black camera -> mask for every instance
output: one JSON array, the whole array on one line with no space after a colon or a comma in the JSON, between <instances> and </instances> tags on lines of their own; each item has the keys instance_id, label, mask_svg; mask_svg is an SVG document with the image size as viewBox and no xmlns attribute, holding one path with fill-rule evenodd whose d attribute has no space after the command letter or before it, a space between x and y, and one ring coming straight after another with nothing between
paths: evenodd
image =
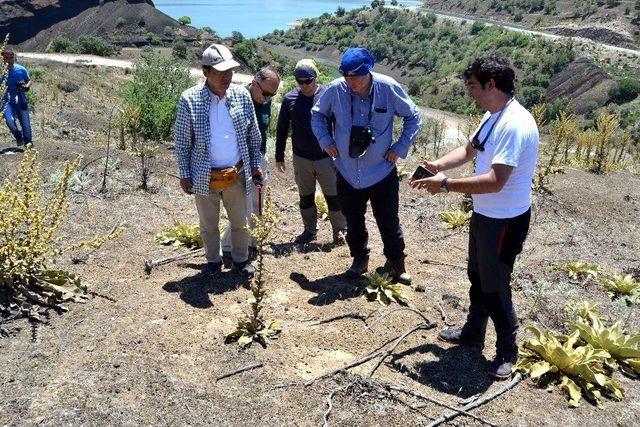
<instances>
[{"instance_id":1,"label":"black camera","mask_svg":"<svg viewBox=\"0 0 640 427\"><path fill-rule=\"evenodd\" d=\"M352 126L350 136L349 149L349 153L350 157L354 158L358 158L364 155L370 144L375 143L375 139L371 130L369 127L359 126Z\"/></svg>"}]
</instances>

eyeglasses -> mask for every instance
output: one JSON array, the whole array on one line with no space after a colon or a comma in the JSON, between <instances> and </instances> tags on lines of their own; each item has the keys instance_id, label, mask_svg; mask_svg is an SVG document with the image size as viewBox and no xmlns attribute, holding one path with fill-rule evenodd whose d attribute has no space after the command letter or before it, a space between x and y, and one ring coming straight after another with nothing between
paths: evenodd
<instances>
[{"instance_id":1,"label":"eyeglasses","mask_svg":"<svg viewBox=\"0 0 640 427\"><path fill-rule=\"evenodd\" d=\"M296 79L296 82L300 85L308 85L313 83L315 79L313 78L309 78L305 79Z\"/></svg>"},{"instance_id":2,"label":"eyeglasses","mask_svg":"<svg viewBox=\"0 0 640 427\"><path fill-rule=\"evenodd\" d=\"M470 142L471 147L483 153L486 142L491 135L496 125L499 121L502 115L508 106L514 98L511 98L505 105L500 112L498 116L487 133L482 141L479 140L479 136L482 130L489 120L484 121Z\"/></svg>"},{"instance_id":3,"label":"eyeglasses","mask_svg":"<svg viewBox=\"0 0 640 427\"><path fill-rule=\"evenodd\" d=\"M266 92L260 83L257 79L254 80L258 86L261 90L261 93L263 97L267 98L271 98L275 96L277 94L275 93Z\"/></svg>"}]
</instances>

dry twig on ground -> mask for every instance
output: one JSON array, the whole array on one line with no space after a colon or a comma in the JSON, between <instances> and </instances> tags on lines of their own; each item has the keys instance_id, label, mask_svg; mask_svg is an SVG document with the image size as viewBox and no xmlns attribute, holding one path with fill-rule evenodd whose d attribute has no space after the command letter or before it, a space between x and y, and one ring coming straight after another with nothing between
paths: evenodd
<instances>
[{"instance_id":1,"label":"dry twig on ground","mask_svg":"<svg viewBox=\"0 0 640 427\"><path fill-rule=\"evenodd\" d=\"M364 322L369 316L365 315L364 313L355 311L351 311L326 318L318 321L309 325L310 326L315 326L328 323L346 318L351 318L361 320Z\"/></svg>"},{"instance_id":2,"label":"dry twig on ground","mask_svg":"<svg viewBox=\"0 0 640 427\"><path fill-rule=\"evenodd\" d=\"M170 257L154 260L150 259L145 261L145 270L146 274L150 274L154 268L163 265L168 264L172 262L184 259L195 255L199 255L204 253L204 248L199 248L201 249L192 250L188 252L177 255Z\"/></svg>"},{"instance_id":3,"label":"dry twig on ground","mask_svg":"<svg viewBox=\"0 0 640 427\"><path fill-rule=\"evenodd\" d=\"M216 381L220 381L220 380L251 370L263 367L263 363L257 363L241 368L237 369L233 371L225 373L221 375L216 378Z\"/></svg>"},{"instance_id":4,"label":"dry twig on ground","mask_svg":"<svg viewBox=\"0 0 640 427\"><path fill-rule=\"evenodd\" d=\"M450 322L446 313L446 312L440 303L438 301L437 306L436 306L441 315L442 319L446 326L450 326L448 327L454 326L454 324Z\"/></svg>"}]
</instances>

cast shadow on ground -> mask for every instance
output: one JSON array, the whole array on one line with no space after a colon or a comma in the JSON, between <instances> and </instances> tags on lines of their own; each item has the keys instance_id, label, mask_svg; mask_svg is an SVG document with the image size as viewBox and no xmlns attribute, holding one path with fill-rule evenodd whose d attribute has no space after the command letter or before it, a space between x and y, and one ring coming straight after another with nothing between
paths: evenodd
<instances>
[{"instance_id":1,"label":"cast shadow on ground","mask_svg":"<svg viewBox=\"0 0 640 427\"><path fill-rule=\"evenodd\" d=\"M178 281L171 281L166 283L163 287L164 290L171 293L179 293L180 298L186 303L196 308L201 308L205 309L213 306L210 296L210 294L217 295L236 290L241 286L249 284L251 279L239 274L229 271L224 271L213 275L201 271L193 275L182 279ZM191 263L189 267L196 268Z\"/></svg>"},{"instance_id":2,"label":"cast shadow on ground","mask_svg":"<svg viewBox=\"0 0 640 427\"><path fill-rule=\"evenodd\" d=\"M484 372L488 365L487 361L479 349L467 346L452 346L446 349L435 344L423 344L394 355L387 364L391 368L395 369L410 378L438 391L464 399L485 392L494 381ZM403 358L431 352L438 360L431 360L418 363L403 363Z\"/></svg>"},{"instance_id":3,"label":"cast shadow on ground","mask_svg":"<svg viewBox=\"0 0 640 427\"><path fill-rule=\"evenodd\" d=\"M344 300L359 297L363 294L363 279L359 279L353 280L345 278L343 274L336 274L324 277L311 281L303 273L293 272L290 275L290 279L298 284L302 289L316 293L317 295L309 299L310 304L318 306L331 304L338 300Z\"/></svg>"},{"instance_id":4,"label":"cast shadow on ground","mask_svg":"<svg viewBox=\"0 0 640 427\"><path fill-rule=\"evenodd\" d=\"M334 247L332 243L319 243L311 242L313 243L300 244L291 242L287 243L272 244L271 247L273 251L273 256L277 258L291 255L294 252L302 253L321 252L330 252Z\"/></svg>"},{"instance_id":5,"label":"cast shadow on ground","mask_svg":"<svg viewBox=\"0 0 640 427\"><path fill-rule=\"evenodd\" d=\"M22 153L24 152L24 148L14 146L12 147L7 147L0 149L0 155L4 154L13 153Z\"/></svg>"}]
</instances>

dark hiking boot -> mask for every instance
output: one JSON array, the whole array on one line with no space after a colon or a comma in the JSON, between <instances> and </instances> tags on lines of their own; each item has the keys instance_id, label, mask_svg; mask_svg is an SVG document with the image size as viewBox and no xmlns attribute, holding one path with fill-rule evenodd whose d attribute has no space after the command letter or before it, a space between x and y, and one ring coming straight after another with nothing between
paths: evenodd
<instances>
[{"instance_id":1,"label":"dark hiking boot","mask_svg":"<svg viewBox=\"0 0 640 427\"><path fill-rule=\"evenodd\" d=\"M333 245L336 246L341 246L345 244L346 242L346 230L341 229L336 231L333 234Z\"/></svg>"},{"instance_id":2,"label":"dark hiking boot","mask_svg":"<svg viewBox=\"0 0 640 427\"><path fill-rule=\"evenodd\" d=\"M406 272L405 265L404 257L396 260L392 260L388 259L387 260L381 270L387 273L392 277L394 281L406 285L411 285L412 281L411 275Z\"/></svg>"},{"instance_id":3,"label":"dark hiking boot","mask_svg":"<svg viewBox=\"0 0 640 427\"><path fill-rule=\"evenodd\" d=\"M317 235L317 231L307 230L306 229L298 236L297 236L294 242L297 244L306 244L311 242L316 239Z\"/></svg>"},{"instance_id":4,"label":"dark hiking boot","mask_svg":"<svg viewBox=\"0 0 640 427\"><path fill-rule=\"evenodd\" d=\"M362 256L360 257L355 257L352 264L350 268L346 271L345 276L350 279L354 279L358 278L368 271L369 256Z\"/></svg>"},{"instance_id":5,"label":"dark hiking boot","mask_svg":"<svg viewBox=\"0 0 640 427\"><path fill-rule=\"evenodd\" d=\"M233 263L233 259L232 254L230 251L223 251L222 254L222 261L225 268L231 268Z\"/></svg>"},{"instance_id":6,"label":"dark hiking boot","mask_svg":"<svg viewBox=\"0 0 640 427\"><path fill-rule=\"evenodd\" d=\"M222 267L222 262L208 262L204 269L205 274L214 275L220 272Z\"/></svg>"},{"instance_id":7,"label":"dark hiking boot","mask_svg":"<svg viewBox=\"0 0 640 427\"><path fill-rule=\"evenodd\" d=\"M464 328L450 328L441 331L438 335L438 339L441 341L459 345L466 345L476 347L483 349L484 343L480 340L467 337L463 337L462 332Z\"/></svg>"},{"instance_id":8,"label":"dark hiking boot","mask_svg":"<svg viewBox=\"0 0 640 427\"><path fill-rule=\"evenodd\" d=\"M251 265L249 261L247 260L248 261L238 263L234 262L233 263L233 271L237 273L248 277L252 277L255 273L255 268Z\"/></svg>"}]
</instances>

